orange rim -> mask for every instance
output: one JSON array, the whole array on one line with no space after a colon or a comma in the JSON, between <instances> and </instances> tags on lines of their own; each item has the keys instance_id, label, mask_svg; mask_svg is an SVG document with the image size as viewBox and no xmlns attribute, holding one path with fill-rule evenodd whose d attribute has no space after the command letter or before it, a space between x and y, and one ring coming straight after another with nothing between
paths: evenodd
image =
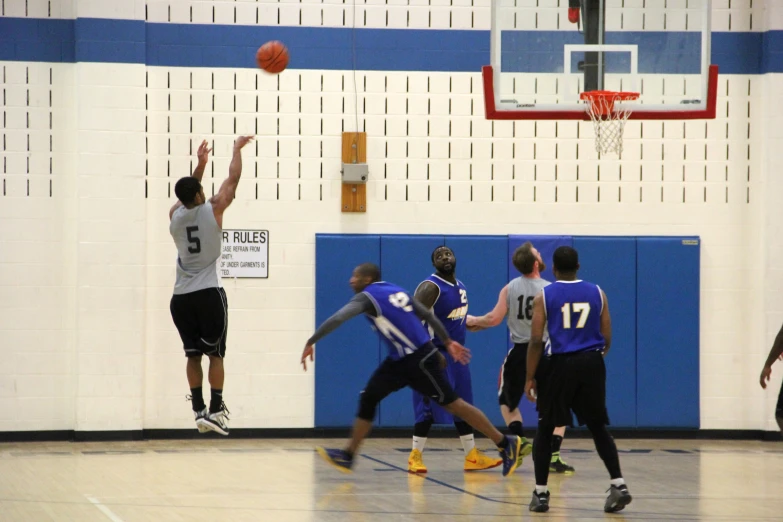
<instances>
[{"instance_id":1,"label":"orange rim","mask_svg":"<svg viewBox=\"0 0 783 522\"><path fill-rule=\"evenodd\" d=\"M593 113L599 116L609 116L614 110L614 103L620 101L635 100L639 98L640 93L634 92L597 90L584 92L580 94L580 100L587 101L591 104Z\"/></svg>"}]
</instances>

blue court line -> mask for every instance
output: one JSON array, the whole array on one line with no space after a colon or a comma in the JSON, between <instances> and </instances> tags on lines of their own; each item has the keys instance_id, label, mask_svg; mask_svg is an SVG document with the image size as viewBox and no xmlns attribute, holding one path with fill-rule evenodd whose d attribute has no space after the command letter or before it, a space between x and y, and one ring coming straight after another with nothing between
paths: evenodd
<instances>
[{"instance_id":1,"label":"blue court line","mask_svg":"<svg viewBox=\"0 0 783 522\"><path fill-rule=\"evenodd\" d=\"M526 504L495 499L474 493L442 481L433 478L428 476L421 476L420 474L416 474L415 476L461 493L469 495L479 499L484 500L489 502L505 504L521 506L525 506ZM400 467L362 453L361 456L377 463L385 465L409 475L413 475L406 470Z\"/></svg>"}]
</instances>

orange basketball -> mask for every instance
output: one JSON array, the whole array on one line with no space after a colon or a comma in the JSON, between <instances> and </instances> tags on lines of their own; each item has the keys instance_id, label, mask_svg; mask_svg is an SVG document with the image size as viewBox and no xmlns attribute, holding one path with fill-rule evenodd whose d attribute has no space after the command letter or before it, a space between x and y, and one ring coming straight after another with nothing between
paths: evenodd
<instances>
[{"instance_id":1,"label":"orange basketball","mask_svg":"<svg viewBox=\"0 0 783 522\"><path fill-rule=\"evenodd\" d=\"M269 41L261 46L258 50L256 56L257 63L259 67L267 72L274 74L280 73L287 67L289 60L289 55L288 50L282 42L278 41Z\"/></svg>"}]
</instances>

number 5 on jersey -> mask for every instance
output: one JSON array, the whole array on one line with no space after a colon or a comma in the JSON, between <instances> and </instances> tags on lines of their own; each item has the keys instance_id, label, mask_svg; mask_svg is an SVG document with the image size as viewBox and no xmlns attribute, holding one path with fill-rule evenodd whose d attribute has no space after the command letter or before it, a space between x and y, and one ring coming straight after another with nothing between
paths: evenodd
<instances>
[{"instance_id":1,"label":"number 5 on jersey","mask_svg":"<svg viewBox=\"0 0 783 522\"><path fill-rule=\"evenodd\" d=\"M583 328L589 315L591 308L589 303L585 302L578 303L565 303L561 309L563 316L563 328L568 329L572 328L571 323L571 313L578 313L579 315L575 328Z\"/></svg>"},{"instance_id":2,"label":"number 5 on jersey","mask_svg":"<svg viewBox=\"0 0 783 522\"><path fill-rule=\"evenodd\" d=\"M188 251L192 254L196 254L201 252L201 246L200 239L194 234L198 232L198 226L190 226L186 227L187 241L193 245L188 247Z\"/></svg>"}]
</instances>

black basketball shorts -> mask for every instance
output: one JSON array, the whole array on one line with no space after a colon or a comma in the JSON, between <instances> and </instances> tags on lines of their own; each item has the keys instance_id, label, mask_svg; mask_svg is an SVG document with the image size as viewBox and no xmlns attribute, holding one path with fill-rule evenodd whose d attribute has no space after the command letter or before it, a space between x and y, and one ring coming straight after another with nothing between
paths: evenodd
<instances>
[{"instance_id":1,"label":"black basketball shorts","mask_svg":"<svg viewBox=\"0 0 783 522\"><path fill-rule=\"evenodd\" d=\"M432 400L440 406L444 406L450 404L459 398L449 382L444 370L441 366L442 356L438 353L438 349L431 343L427 343L411 354L397 360L389 358L385 359L372 375L363 391L366 397L378 402L390 394L407 386Z\"/></svg>"},{"instance_id":2,"label":"black basketball shorts","mask_svg":"<svg viewBox=\"0 0 783 522\"><path fill-rule=\"evenodd\" d=\"M515 410L518 406L524 393L524 389L526 377L526 367L528 343L515 343L513 347L509 350L504 360L500 370L498 385L498 404L507 406L511 411Z\"/></svg>"},{"instance_id":3,"label":"black basketball shorts","mask_svg":"<svg viewBox=\"0 0 783 522\"><path fill-rule=\"evenodd\" d=\"M541 384L538 389L537 408L539 415L539 426L543 423L559 426L573 426L572 412L576 415L579 425L595 423L609 425L609 420L606 405L605 383L606 379L606 370L602 354L598 351L587 351L578 353L553 355L549 359L545 377L541 378Z\"/></svg>"},{"instance_id":4,"label":"black basketball shorts","mask_svg":"<svg viewBox=\"0 0 783 522\"><path fill-rule=\"evenodd\" d=\"M500 370L498 386L498 404L507 406L511 412L517 408L524 395L524 389L526 381L528 343L515 343L506 356ZM537 384L539 388L544 384L545 379L543 378L548 370L549 360L543 353L536 371Z\"/></svg>"},{"instance_id":5,"label":"black basketball shorts","mask_svg":"<svg viewBox=\"0 0 783 522\"><path fill-rule=\"evenodd\" d=\"M776 413L775 411L777 421L780 427L781 431L783 431L783 383L782 383L776 407Z\"/></svg>"},{"instance_id":6,"label":"black basketball shorts","mask_svg":"<svg viewBox=\"0 0 783 522\"><path fill-rule=\"evenodd\" d=\"M171 300L170 307L172 318L182 340L186 357L205 355L224 358L226 350L227 326L228 319L227 306L227 298L223 288L213 287L184 294L174 294Z\"/></svg>"}]
</instances>

